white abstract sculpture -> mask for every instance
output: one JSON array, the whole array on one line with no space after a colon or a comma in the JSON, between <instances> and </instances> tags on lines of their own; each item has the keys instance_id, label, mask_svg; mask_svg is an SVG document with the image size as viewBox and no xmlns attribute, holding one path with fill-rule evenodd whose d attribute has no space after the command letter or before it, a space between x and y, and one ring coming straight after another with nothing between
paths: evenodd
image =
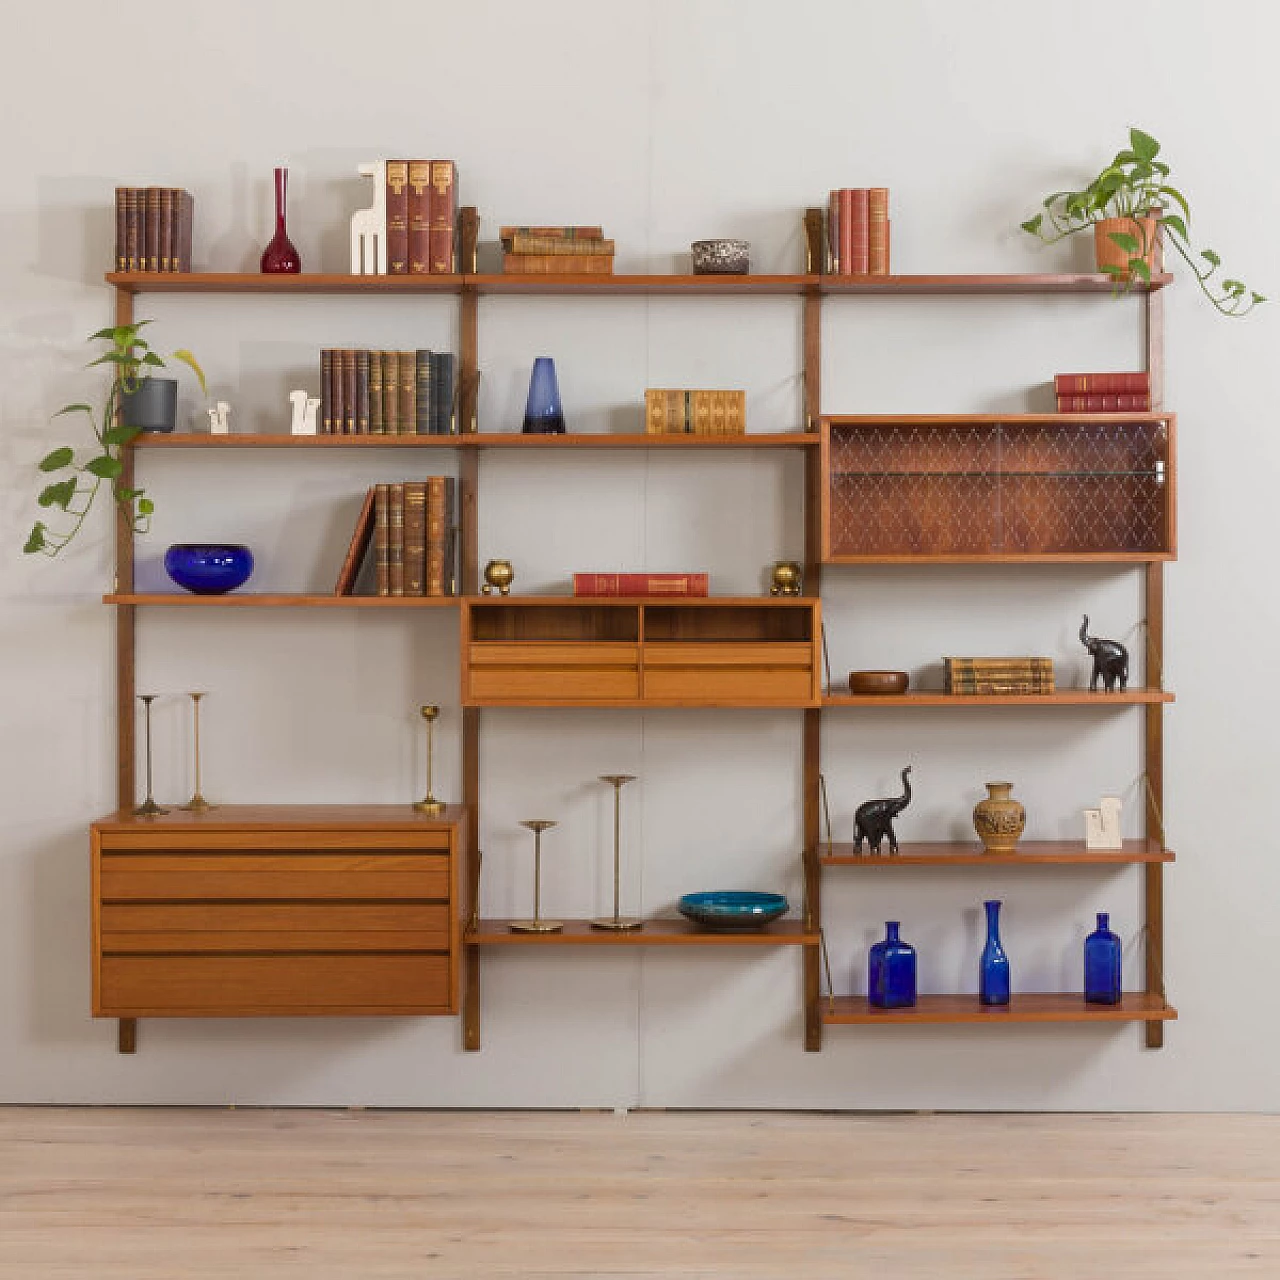
<instances>
[{"instance_id":1,"label":"white abstract sculpture","mask_svg":"<svg viewBox=\"0 0 1280 1280\"><path fill-rule=\"evenodd\" d=\"M1097 809L1084 809L1086 849L1095 850L1118 850L1123 848L1120 819L1122 803L1118 797L1103 796Z\"/></svg>"},{"instance_id":2,"label":"white abstract sculpture","mask_svg":"<svg viewBox=\"0 0 1280 1280\"><path fill-rule=\"evenodd\" d=\"M301 389L290 391L289 398L292 405L292 413L291 434L297 436L308 435L313 436L317 434L317 411L321 403L319 398L310 397L306 391Z\"/></svg>"},{"instance_id":3,"label":"white abstract sculpture","mask_svg":"<svg viewBox=\"0 0 1280 1280\"><path fill-rule=\"evenodd\" d=\"M374 186L374 203L370 208L358 210L351 218L351 274L388 274L388 260L386 200L386 161L360 164L358 171L362 177L372 177Z\"/></svg>"},{"instance_id":4,"label":"white abstract sculpture","mask_svg":"<svg viewBox=\"0 0 1280 1280\"><path fill-rule=\"evenodd\" d=\"M230 406L228 402L218 401L215 406L209 407L207 411L210 423L210 433L214 435L229 435L229 420Z\"/></svg>"}]
</instances>

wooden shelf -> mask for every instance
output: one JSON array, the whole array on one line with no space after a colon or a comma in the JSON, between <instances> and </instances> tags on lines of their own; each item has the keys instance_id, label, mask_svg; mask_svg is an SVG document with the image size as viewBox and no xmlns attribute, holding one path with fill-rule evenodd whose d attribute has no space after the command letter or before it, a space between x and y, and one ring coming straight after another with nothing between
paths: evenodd
<instances>
[{"instance_id":1,"label":"wooden shelf","mask_svg":"<svg viewBox=\"0 0 1280 1280\"><path fill-rule=\"evenodd\" d=\"M818 277L802 275L695 275L691 274L531 275L488 274L466 277L464 288L482 295L526 294L539 296L573 294L604 295L671 295L696 296L801 295L817 293Z\"/></svg>"},{"instance_id":2,"label":"wooden shelf","mask_svg":"<svg viewBox=\"0 0 1280 1280\"><path fill-rule=\"evenodd\" d=\"M580 433L560 435L526 435L516 432L491 432L456 435L327 435L305 436L242 433L216 436L206 433L151 433L140 434L132 443L135 448L183 449L200 448L227 449L249 448L268 449L510 449L555 450L574 449L674 450L784 448L817 447L821 438L814 432L748 433L740 436L650 435L639 433Z\"/></svg>"},{"instance_id":3,"label":"wooden shelf","mask_svg":"<svg viewBox=\"0 0 1280 1280\"><path fill-rule=\"evenodd\" d=\"M760 930L714 932L682 919L649 919L642 930L623 932L593 929L588 920L566 920L560 933L528 934L510 932L508 919L479 920L478 929L464 934L464 944L471 946L604 946L615 947L644 946L742 946L765 947L788 946L817 946L820 940L818 932L807 930L801 920L779 920Z\"/></svg>"},{"instance_id":4,"label":"wooden shelf","mask_svg":"<svg viewBox=\"0 0 1280 1280\"><path fill-rule=\"evenodd\" d=\"M986 854L978 842L902 842L899 855L854 854L852 843L838 842L819 846L819 866L880 867L1001 867L1063 865L1119 865L1174 862L1175 852L1160 847L1159 842L1149 839L1126 840L1121 850L1088 850L1081 841L1026 841L1013 854Z\"/></svg>"},{"instance_id":5,"label":"wooden shelf","mask_svg":"<svg viewBox=\"0 0 1280 1280\"><path fill-rule=\"evenodd\" d=\"M819 276L819 292L823 294L934 294L986 295L991 294L1107 294L1116 292L1115 282L1106 274L971 274L947 275ZM1172 274L1155 274L1149 285L1140 284L1130 292L1141 294L1159 289L1172 282Z\"/></svg>"},{"instance_id":6,"label":"wooden shelf","mask_svg":"<svg viewBox=\"0 0 1280 1280\"><path fill-rule=\"evenodd\" d=\"M201 831L215 832L228 829L277 832L289 830L310 831L332 831L336 829L371 827L380 830L417 831L458 825L466 821L466 808L460 805L447 805L442 815L431 817L416 812L410 804L219 804L204 813L190 812L175 806L165 814L152 817L140 817L125 809L97 820L94 825L104 833L149 831L161 833L170 831L190 833Z\"/></svg>"},{"instance_id":7,"label":"wooden shelf","mask_svg":"<svg viewBox=\"0 0 1280 1280\"><path fill-rule=\"evenodd\" d=\"M824 695L823 706L830 708L853 707L951 707L974 706L1089 706L1094 708L1172 703L1175 699L1174 693L1160 689L1134 688L1119 692L1091 692L1086 689L1070 689L1041 694L1009 694L959 695L936 691L911 691L898 695L857 695L837 693Z\"/></svg>"},{"instance_id":8,"label":"wooden shelf","mask_svg":"<svg viewBox=\"0 0 1280 1280\"><path fill-rule=\"evenodd\" d=\"M1037 993L1015 994L1007 1006L983 1006L976 995L921 995L914 1007L885 1010L874 1007L863 996L840 996L820 1000L822 1022L827 1025L916 1024L955 1024L994 1025L1016 1023L1161 1021L1177 1019L1177 1013L1161 996L1140 992L1123 993L1120 1004L1113 1005L1087 1004L1080 993Z\"/></svg>"},{"instance_id":9,"label":"wooden shelf","mask_svg":"<svg viewBox=\"0 0 1280 1280\"><path fill-rule=\"evenodd\" d=\"M231 593L216 595L166 593L122 593L104 595L103 602L108 604L141 606L268 608L429 608L456 607L462 597L407 597L337 596L330 594Z\"/></svg>"},{"instance_id":10,"label":"wooden shelf","mask_svg":"<svg viewBox=\"0 0 1280 1280\"><path fill-rule=\"evenodd\" d=\"M213 293L285 295L304 294L388 294L459 293L463 277L456 275L409 275L359 276L346 273L300 273L295 275L250 273L210 273L110 272L104 277L107 283L130 294L153 293Z\"/></svg>"}]
</instances>

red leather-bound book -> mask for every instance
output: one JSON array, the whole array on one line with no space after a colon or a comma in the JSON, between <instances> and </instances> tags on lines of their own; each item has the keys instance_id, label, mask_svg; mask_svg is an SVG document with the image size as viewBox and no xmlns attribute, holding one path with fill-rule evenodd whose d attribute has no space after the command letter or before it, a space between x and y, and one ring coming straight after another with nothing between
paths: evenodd
<instances>
[{"instance_id":1,"label":"red leather-bound book","mask_svg":"<svg viewBox=\"0 0 1280 1280\"><path fill-rule=\"evenodd\" d=\"M334 594L338 596L352 596L359 571L374 535L376 487L370 487L367 491L353 531L351 542L336 582Z\"/></svg>"},{"instance_id":2,"label":"red leather-bound book","mask_svg":"<svg viewBox=\"0 0 1280 1280\"><path fill-rule=\"evenodd\" d=\"M117 272L129 271L127 242L128 236L128 211L127 188L116 187L115 194L116 228L115 266Z\"/></svg>"},{"instance_id":3,"label":"red leather-bound book","mask_svg":"<svg viewBox=\"0 0 1280 1280\"><path fill-rule=\"evenodd\" d=\"M162 187L159 191L159 258L158 269L163 272L172 272L176 270L174 255L175 210L174 189Z\"/></svg>"},{"instance_id":4,"label":"red leather-bound book","mask_svg":"<svg viewBox=\"0 0 1280 1280\"><path fill-rule=\"evenodd\" d=\"M125 188L126 220L126 270L131 272L141 270L142 234L141 226L142 220L142 195L141 188Z\"/></svg>"},{"instance_id":5,"label":"red leather-bound book","mask_svg":"<svg viewBox=\"0 0 1280 1280\"><path fill-rule=\"evenodd\" d=\"M1114 393L1091 393L1072 395L1060 395L1056 396L1058 412L1134 412L1150 410L1150 397L1146 394Z\"/></svg>"},{"instance_id":6,"label":"red leather-bound book","mask_svg":"<svg viewBox=\"0 0 1280 1280\"><path fill-rule=\"evenodd\" d=\"M854 250L853 235L853 190L845 188L838 191L838 221L839 251L838 255L839 275L851 275Z\"/></svg>"},{"instance_id":7,"label":"red leather-bound book","mask_svg":"<svg viewBox=\"0 0 1280 1280\"><path fill-rule=\"evenodd\" d=\"M386 205L387 227L388 274L408 274L409 269L408 174L409 162L405 160L389 160L386 164Z\"/></svg>"},{"instance_id":8,"label":"red leather-bound book","mask_svg":"<svg viewBox=\"0 0 1280 1280\"><path fill-rule=\"evenodd\" d=\"M404 594L410 596L423 596L432 593L427 590L427 502L428 484L424 481L411 481L404 484Z\"/></svg>"},{"instance_id":9,"label":"red leather-bound book","mask_svg":"<svg viewBox=\"0 0 1280 1280\"><path fill-rule=\"evenodd\" d=\"M1073 374L1059 374L1054 377L1055 394L1070 395L1094 393L1109 394L1150 394L1150 373L1142 371Z\"/></svg>"},{"instance_id":10,"label":"red leather-bound book","mask_svg":"<svg viewBox=\"0 0 1280 1280\"><path fill-rule=\"evenodd\" d=\"M154 272L160 271L161 189L157 187L150 187L145 190L145 269Z\"/></svg>"},{"instance_id":11,"label":"red leather-bound book","mask_svg":"<svg viewBox=\"0 0 1280 1280\"><path fill-rule=\"evenodd\" d=\"M451 160L432 160L431 167L430 212L430 272L440 274L451 274L456 270L454 232L456 212L456 163Z\"/></svg>"},{"instance_id":12,"label":"red leather-bound book","mask_svg":"<svg viewBox=\"0 0 1280 1280\"><path fill-rule=\"evenodd\" d=\"M851 190L850 218L851 222L850 235L851 245L850 272L856 275L870 273L869 244L869 189L859 188Z\"/></svg>"},{"instance_id":13,"label":"red leather-bound book","mask_svg":"<svg viewBox=\"0 0 1280 1280\"><path fill-rule=\"evenodd\" d=\"M333 349L322 349L320 354L321 372L321 404L319 428L319 434L333 434L334 389L333 384Z\"/></svg>"},{"instance_id":14,"label":"red leather-bound book","mask_svg":"<svg viewBox=\"0 0 1280 1280\"><path fill-rule=\"evenodd\" d=\"M407 206L408 228L408 270L410 274L426 274L431 270L430 261L431 180L432 162L425 160L410 160L408 164L408 189Z\"/></svg>"},{"instance_id":15,"label":"red leather-bound book","mask_svg":"<svg viewBox=\"0 0 1280 1280\"><path fill-rule=\"evenodd\" d=\"M574 595L593 597L656 597L660 596L705 597L709 594L709 579L707 573L574 573L573 578Z\"/></svg>"}]
</instances>

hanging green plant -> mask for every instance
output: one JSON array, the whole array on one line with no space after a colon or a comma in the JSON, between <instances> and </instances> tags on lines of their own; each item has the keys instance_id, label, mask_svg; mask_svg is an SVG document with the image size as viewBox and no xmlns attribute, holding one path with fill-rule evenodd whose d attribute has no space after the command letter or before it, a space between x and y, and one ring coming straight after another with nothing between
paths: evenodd
<instances>
[{"instance_id":1,"label":"hanging green plant","mask_svg":"<svg viewBox=\"0 0 1280 1280\"><path fill-rule=\"evenodd\" d=\"M89 403L66 404L53 417L83 413L93 434L96 450L86 461L76 462L76 447L67 444L53 450L37 464L42 474L62 476L45 484L36 498L40 508L61 510L71 521L62 529L53 529L42 520L36 520L23 548L27 554L41 553L53 558L66 548L78 534L103 484L107 485L117 505L126 512L135 533L146 533L155 507L142 489L123 486L119 481L124 470L123 451L141 430L123 423L125 398L136 392L152 370L166 368L166 359L155 353L139 331L149 320L100 330L88 340L108 342L109 348L86 367L109 365L113 376L99 417ZM206 388L204 373L192 353L181 348L168 356L190 367L204 392Z\"/></svg>"},{"instance_id":2,"label":"hanging green plant","mask_svg":"<svg viewBox=\"0 0 1280 1280\"><path fill-rule=\"evenodd\" d=\"M1131 127L1128 145L1083 189L1054 192L1042 201L1044 210L1021 224L1022 229L1049 244L1093 226L1099 270L1111 276L1123 290L1132 287L1135 281L1150 282L1157 246L1162 240L1183 258L1207 298L1221 314L1232 317L1244 316L1266 298L1237 279L1215 277L1222 263L1217 253L1208 248L1195 250L1190 237L1191 212L1185 195L1169 183L1170 166L1158 158L1161 144L1149 134Z\"/></svg>"}]
</instances>

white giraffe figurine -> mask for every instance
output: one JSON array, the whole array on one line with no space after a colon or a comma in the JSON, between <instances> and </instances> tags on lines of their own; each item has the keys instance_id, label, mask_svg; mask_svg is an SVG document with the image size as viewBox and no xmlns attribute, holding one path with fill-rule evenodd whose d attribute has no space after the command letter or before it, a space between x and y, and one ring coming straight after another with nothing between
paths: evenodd
<instances>
[{"instance_id":1,"label":"white giraffe figurine","mask_svg":"<svg viewBox=\"0 0 1280 1280\"><path fill-rule=\"evenodd\" d=\"M358 171L361 176L372 178L374 203L370 208L359 210L351 216L351 274L388 274L388 260L386 200L386 162L383 160L359 165Z\"/></svg>"},{"instance_id":2,"label":"white giraffe figurine","mask_svg":"<svg viewBox=\"0 0 1280 1280\"><path fill-rule=\"evenodd\" d=\"M317 434L317 411L321 402L319 398L311 397L304 389L290 391L289 398L293 408L292 413L291 434L295 436L313 436Z\"/></svg>"},{"instance_id":3,"label":"white giraffe figurine","mask_svg":"<svg viewBox=\"0 0 1280 1280\"><path fill-rule=\"evenodd\" d=\"M1119 798L1103 796L1098 809L1084 809L1085 827L1085 843L1087 849L1110 850L1122 849L1121 817L1122 803Z\"/></svg>"},{"instance_id":4,"label":"white giraffe figurine","mask_svg":"<svg viewBox=\"0 0 1280 1280\"><path fill-rule=\"evenodd\" d=\"M218 401L215 406L209 407L206 411L208 415L210 424L210 433L214 435L229 435L229 420L230 406L228 402Z\"/></svg>"}]
</instances>

